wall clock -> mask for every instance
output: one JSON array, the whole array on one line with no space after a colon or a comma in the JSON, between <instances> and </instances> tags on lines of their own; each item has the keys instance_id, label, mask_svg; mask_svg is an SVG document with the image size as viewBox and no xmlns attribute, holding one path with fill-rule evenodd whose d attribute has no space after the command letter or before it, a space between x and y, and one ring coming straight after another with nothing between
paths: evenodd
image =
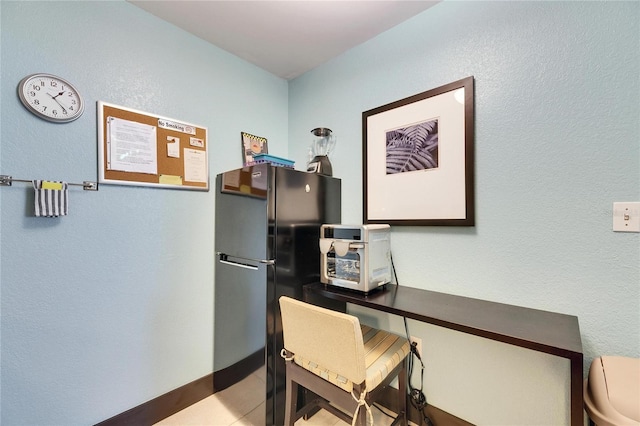
<instances>
[{"instance_id":1,"label":"wall clock","mask_svg":"<svg viewBox=\"0 0 640 426\"><path fill-rule=\"evenodd\" d=\"M72 84L61 78L55 75L38 73L27 76L21 80L18 86L18 94L21 101L27 109L35 115L47 121L58 123L66 123L74 120L80 117L84 110L84 105L82 97L76 88Z\"/></svg>"}]
</instances>

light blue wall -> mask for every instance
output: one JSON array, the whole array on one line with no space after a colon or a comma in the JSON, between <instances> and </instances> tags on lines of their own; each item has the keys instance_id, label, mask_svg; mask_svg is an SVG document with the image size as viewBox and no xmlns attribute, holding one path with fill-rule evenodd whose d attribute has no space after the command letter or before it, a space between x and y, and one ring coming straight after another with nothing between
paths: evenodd
<instances>
[{"instance_id":1,"label":"light blue wall","mask_svg":"<svg viewBox=\"0 0 640 426\"><path fill-rule=\"evenodd\" d=\"M26 183L0 188L1 214L1 380L2 425L86 425L101 421L212 372L213 271L214 193L105 185L96 192L71 189L69 216L57 219L35 218L32 212L32 191ZM208 44L124 1L106 2L13 2L1 1L1 150L0 173L24 179L97 180L97 146L96 101L100 100L208 127L210 176L241 165L240 131L268 137L272 153L287 156L287 82ZM54 125L32 116L20 103L15 90L21 78L34 72L50 72L76 83L87 104L83 117L69 124Z\"/></svg>"},{"instance_id":2,"label":"light blue wall","mask_svg":"<svg viewBox=\"0 0 640 426\"><path fill-rule=\"evenodd\" d=\"M401 284L577 315L580 320L586 359L604 353L640 356L640 235L611 232L612 201L640 201L639 3L445 2L288 84L124 2L0 2L1 34L0 173L22 178L64 179L73 182L96 179L96 101L103 100L209 127L210 175L240 165L239 132L244 131L268 137L271 153L292 157L303 168L312 128L327 125L339 136L333 174L343 179L343 222L361 222L361 112L472 74L476 80L476 186L477 224L475 228L393 227L392 248ZM1 401L1 424L93 424L212 372L213 193L102 185L98 192L71 191L70 217L49 220L31 217L29 187L19 183L0 189ZM34 118L20 105L15 92L20 78L34 72L54 72L77 84L88 103L83 118L59 127ZM67 21L64 31L54 23Z\"/></svg>"},{"instance_id":3,"label":"light blue wall","mask_svg":"<svg viewBox=\"0 0 640 426\"><path fill-rule=\"evenodd\" d=\"M331 127L339 140L332 161L335 176L343 178L343 223L362 222L362 112L471 75L475 77L476 226L472 228L440 227L392 227L392 249L400 284L579 316L586 369L594 356L606 353L640 357L640 234L612 233L612 202L640 200L640 2L443 2L414 18L289 83L289 123L290 157L298 162L305 161L310 129L321 126ZM407 189L407 196L421 197L420 188Z\"/></svg>"}]
</instances>

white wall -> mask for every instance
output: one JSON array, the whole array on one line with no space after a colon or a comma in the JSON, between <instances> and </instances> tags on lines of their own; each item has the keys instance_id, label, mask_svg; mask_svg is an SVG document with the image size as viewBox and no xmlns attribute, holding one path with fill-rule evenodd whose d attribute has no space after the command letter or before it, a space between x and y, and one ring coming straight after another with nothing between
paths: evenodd
<instances>
[{"instance_id":1,"label":"white wall","mask_svg":"<svg viewBox=\"0 0 640 426\"><path fill-rule=\"evenodd\" d=\"M475 152L476 226L471 228L451 227L392 227L391 246L400 284L404 285L578 316L587 370L592 358L605 353L640 357L640 234L612 233L612 202L640 200L640 4L631 2L443 2L397 27L290 82L289 129L290 157L300 163L305 160L310 130L321 125L332 129L339 140L332 160L334 175L343 179L343 223L362 223L362 112L471 75L475 77ZM477 403L461 396L457 406L445 398L455 388L442 388L442 380L427 373L424 384L435 405L444 404L453 413L474 422L499 424L503 420L488 413L467 409ZM556 361L542 360L521 372L533 388L540 375L554 370ZM417 328L427 352L446 343L429 330ZM472 362L467 381L477 390L484 377ZM475 342L466 342L461 356L482 360ZM510 365L522 355L506 349L499 351ZM487 410L498 413L492 393L486 393ZM409 188L406 196L422 197L420 188ZM427 364L435 369L447 367L427 357ZM547 376L549 386L556 386L555 375ZM537 411L554 411L554 407L542 406ZM450 386L465 386L455 381Z\"/></svg>"}]
</instances>

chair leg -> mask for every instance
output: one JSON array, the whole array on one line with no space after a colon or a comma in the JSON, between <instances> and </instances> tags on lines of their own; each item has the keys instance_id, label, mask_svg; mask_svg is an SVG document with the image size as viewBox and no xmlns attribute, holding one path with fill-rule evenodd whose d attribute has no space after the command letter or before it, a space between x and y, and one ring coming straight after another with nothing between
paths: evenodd
<instances>
[{"instance_id":1,"label":"chair leg","mask_svg":"<svg viewBox=\"0 0 640 426\"><path fill-rule=\"evenodd\" d=\"M296 419L298 394L298 384L290 379L291 375L290 373L286 373L286 387L285 410L285 426L293 426ZM289 369L287 364L287 370Z\"/></svg>"},{"instance_id":2,"label":"chair leg","mask_svg":"<svg viewBox=\"0 0 640 426\"><path fill-rule=\"evenodd\" d=\"M357 420L355 424L358 426L366 426L367 424L368 414L365 406L363 405L359 407L358 406L357 416Z\"/></svg>"},{"instance_id":3,"label":"chair leg","mask_svg":"<svg viewBox=\"0 0 640 426\"><path fill-rule=\"evenodd\" d=\"M401 425L408 426L407 398L407 377L406 362L406 358L402 362L402 368L398 375L398 415L401 416Z\"/></svg>"}]
</instances>

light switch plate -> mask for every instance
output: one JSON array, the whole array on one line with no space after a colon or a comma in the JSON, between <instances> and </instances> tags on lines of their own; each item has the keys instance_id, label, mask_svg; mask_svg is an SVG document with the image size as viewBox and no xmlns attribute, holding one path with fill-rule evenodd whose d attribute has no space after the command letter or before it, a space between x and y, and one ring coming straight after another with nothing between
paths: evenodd
<instances>
[{"instance_id":1,"label":"light switch plate","mask_svg":"<svg viewBox=\"0 0 640 426\"><path fill-rule=\"evenodd\" d=\"M640 232L640 202L613 202L613 231L620 232Z\"/></svg>"}]
</instances>

